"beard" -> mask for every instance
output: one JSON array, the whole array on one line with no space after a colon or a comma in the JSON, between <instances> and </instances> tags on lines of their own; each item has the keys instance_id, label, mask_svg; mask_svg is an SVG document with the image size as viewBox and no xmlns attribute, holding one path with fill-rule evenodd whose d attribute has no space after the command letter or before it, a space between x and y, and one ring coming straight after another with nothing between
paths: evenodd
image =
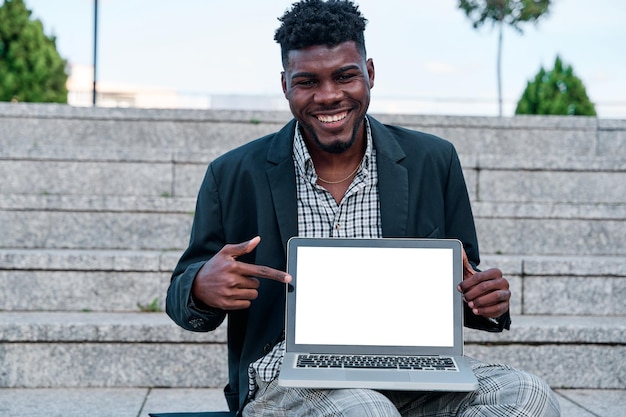
<instances>
[{"instance_id":1,"label":"beard","mask_svg":"<svg viewBox=\"0 0 626 417\"><path fill-rule=\"evenodd\" d=\"M315 131L311 126L303 124L304 127L308 132L313 139L317 147L326 152L334 154L340 154L346 151L352 147L356 141L359 128L364 122L364 118L359 122L361 123L356 123L353 129L350 139L346 142L339 140L339 139L335 141L328 144L321 143Z\"/></svg>"}]
</instances>

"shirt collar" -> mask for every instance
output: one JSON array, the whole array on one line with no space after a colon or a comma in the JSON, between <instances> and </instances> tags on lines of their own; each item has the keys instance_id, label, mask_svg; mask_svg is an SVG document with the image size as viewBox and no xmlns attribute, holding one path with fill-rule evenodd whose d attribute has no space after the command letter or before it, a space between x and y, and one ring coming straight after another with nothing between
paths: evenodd
<instances>
[{"instance_id":1,"label":"shirt collar","mask_svg":"<svg viewBox=\"0 0 626 417\"><path fill-rule=\"evenodd\" d=\"M296 167L302 177L312 183L316 183L317 177L312 159L309 153L299 128L299 122L296 122L293 146L293 155ZM370 124L368 117L365 116L366 135L367 139L366 148L364 156L357 174L367 177L371 171L372 152L373 146L372 136Z\"/></svg>"}]
</instances>

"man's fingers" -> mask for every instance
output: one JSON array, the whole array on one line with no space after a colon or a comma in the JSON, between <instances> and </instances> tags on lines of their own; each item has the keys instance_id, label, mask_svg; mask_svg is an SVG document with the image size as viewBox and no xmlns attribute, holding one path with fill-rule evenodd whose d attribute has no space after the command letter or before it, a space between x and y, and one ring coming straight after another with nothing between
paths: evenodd
<instances>
[{"instance_id":1,"label":"man's fingers","mask_svg":"<svg viewBox=\"0 0 626 417\"><path fill-rule=\"evenodd\" d=\"M248 241L236 244L229 244L224 246L220 252L225 255L230 256L234 258L250 253L254 250L261 240L259 236L256 236Z\"/></svg>"},{"instance_id":2,"label":"man's fingers","mask_svg":"<svg viewBox=\"0 0 626 417\"><path fill-rule=\"evenodd\" d=\"M470 276L475 274L476 272L473 268L469 262L467 255L463 247L462 250L463 268L463 272L464 280L466 276Z\"/></svg>"},{"instance_id":3,"label":"man's fingers","mask_svg":"<svg viewBox=\"0 0 626 417\"><path fill-rule=\"evenodd\" d=\"M225 306L220 308L224 310L240 310L249 308L251 305L251 301L246 299L242 299L244 300L236 300L229 304Z\"/></svg>"},{"instance_id":4,"label":"man's fingers","mask_svg":"<svg viewBox=\"0 0 626 417\"><path fill-rule=\"evenodd\" d=\"M476 272L470 276L466 276L459 286L459 291L463 292L463 298L474 314L486 317L498 317L503 314L508 310L511 293L509 289L509 283L502 275L500 269L490 269L486 271Z\"/></svg>"},{"instance_id":5,"label":"man's fingers","mask_svg":"<svg viewBox=\"0 0 626 417\"><path fill-rule=\"evenodd\" d=\"M283 283L287 283L291 282L291 276L282 271L277 270L266 266L255 265L241 262L238 262L236 267L241 275L249 277L257 277L267 279L271 279ZM257 247L261 239L260 236L256 236L248 241L236 244L229 244L224 246L220 252L224 255L235 259L240 256L250 253Z\"/></svg>"},{"instance_id":6,"label":"man's fingers","mask_svg":"<svg viewBox=\"0 0 626 417\"><path fill-rule=\"evenodd\" d=\"M494 291L470 301L468 301L469 308L482 308L494 306L499 304L508 302L511 294L509 290L497 290L499 291Z\"/></svg>"},{"instance_id":7,"label":"man's fingers","mask_svg":"<svg viewBox=\"0 0 626 417\"><path fill-rule=\"evenodd\" d=\"M506 290L500 290L488 294L468 302L468 305L474 314L486 317L498 317L505 313L509 309L510 291Z\"/></svg>"},{"instance_id":8,"label":"man's fingers","mask_svg":"<svg viewBox=\"0 0 626 417\"><path fill-rule=\"evenodd\" d=\"M508 311L508 304L503 303L493 306L478 308L473 308L472 311L474 315L481 316L491 318L496 318L501 316Z\"/></svg>"},{"instance_id":9,"label":"man's fingers","mask_svg":"<svg viewBox=\"0 0 626 417\"><path fill-rule=\"evenodd\" d=\"M466 277L459 285L460 291L464 293L482 283L488 282L494 280L503 279L502 274L500 270L494 268L479 273L475 272L470 276ZM508 281L507 283L506 283L508 288Z\"/></svg>"},{"instance_id":10,"label":"man's fingers","mask_svg":"<svg viewBox=\"0 0 626 417\"><path fill-rule=\"evenodd\" d=\"M481 282L463 293L464 300L469 304L473 302L483 306L490 304L494 304L500 301L507 301L510 297L510 293L508 283L503 277L495 280Z\"/></svg>"},{"instance_id":11,"label":"man's fingers","mask_svg":"<svg viewBox=\"0 0 626 417\"><path fill-rule=\"evenodd\" d=\"M283 271L278 270L270 267L259 265L241 263L242 273L248 277L252 277L268 279L274 280L283 283L287 283L291 282L292 278L290 275Z\"/></svg>"},{"instance_id":12,"label":"man's fingers","mask_svg":"<svg viewBox=\"0 0 626 417\"><path fill-rule=\"evenodd\" d=\"M220 308L226 310L233 310L249 308L252 300L257 298L260 285L260 278L273 280L283 283L289 283L292 279L289 274L266 266L261 266L238 261L238 257L252 252L260 242L260 237L256 236L248 241L236 244L225 245L217 254L203 265L193 281L192 291L194 298L209 307Z\"/></svg>"},{"instance_id":13,"label":"man's fingers","mask_svg":"<svg viewBox=\"0 0 626 417\"><path fill-rule=\"evenodd\" d=\"M249 308L252 300L255 300L258 296L260 284L258 277L263 278L274 279L281 282L290 282L292 277L283 272L275 270L271 268L241 263L243 267L247 272L238 281L233 282L233 286L224 288L220 292L219 302L216 306L225 310L235 310Z\"/></svg>"}]
</instances>

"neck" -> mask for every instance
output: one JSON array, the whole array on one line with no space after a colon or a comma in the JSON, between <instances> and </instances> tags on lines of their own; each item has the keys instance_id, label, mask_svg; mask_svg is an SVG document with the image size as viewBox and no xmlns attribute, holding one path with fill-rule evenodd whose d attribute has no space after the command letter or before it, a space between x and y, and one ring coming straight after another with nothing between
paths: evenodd
<instances>
[{"instance_id":1,"label":"neck","mask_svg":"<svg viewBox=\"0 0 626 417\"><path fill-rule=\"evenodd\" d=\"M365 150L365 141L361 140L356 142L350 149L340 154L330 154L322 152L317 154L317 158L311 155L318 178L318 183L325 186L327 185L350 184L355 175L362 161Z\"/></svg>"}]
</instances>

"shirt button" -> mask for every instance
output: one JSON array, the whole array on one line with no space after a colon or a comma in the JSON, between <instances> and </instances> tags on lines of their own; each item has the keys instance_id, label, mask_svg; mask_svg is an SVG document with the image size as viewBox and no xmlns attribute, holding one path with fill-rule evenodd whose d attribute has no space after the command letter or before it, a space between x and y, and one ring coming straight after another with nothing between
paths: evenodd
<instances>
[{"instance_id":1,"label":"shirt button","mask_svg":"<svg viewBox=\"0 0 626 417\"><path fill-rule=\"evenodd\" d=\"M270 344L266 344L263 349L264 354L268 354L271 350L271 348L272 348Z\"/></svg>"},{"instance_id":2,"label":"shirt button","mask_svg":"<svg viewBox=\"0 0 626 417\"><path fill-rule=\"evenodd\" d=\"M338 222L336 225L335 223L335 229L338 230L342 227L341 226Z\"/></svg>"}]
</instances>

